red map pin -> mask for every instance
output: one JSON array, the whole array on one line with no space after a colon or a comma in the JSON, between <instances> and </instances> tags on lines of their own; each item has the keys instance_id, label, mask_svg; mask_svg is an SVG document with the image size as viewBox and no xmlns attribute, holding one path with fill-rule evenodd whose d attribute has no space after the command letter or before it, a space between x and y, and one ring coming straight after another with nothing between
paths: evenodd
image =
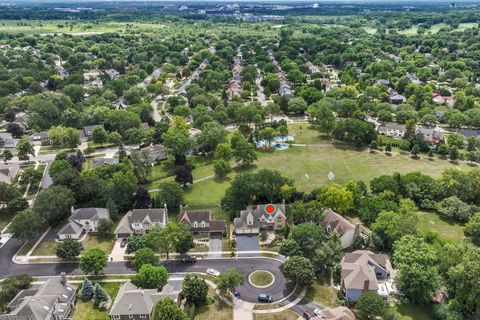
<instances>
[{"instance_id":1,"label":"red map pin","mask_svg":"<svg viewBox=\"0 0 480 320\"><path fill-rule=\"evenodd\" d=\"M265 208L265 211L269 214L270 214L274 213L276 209L275 206L269 204L269 206L268 204Z\"/></svg>"}]
</instances>

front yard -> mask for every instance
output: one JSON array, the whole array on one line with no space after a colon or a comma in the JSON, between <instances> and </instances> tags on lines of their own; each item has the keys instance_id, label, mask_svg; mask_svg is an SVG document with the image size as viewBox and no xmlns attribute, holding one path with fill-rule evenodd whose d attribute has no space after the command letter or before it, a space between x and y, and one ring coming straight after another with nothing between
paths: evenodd
<instances>
[{"instance_id":1,"label":"front yard","mask_svg":"<svg viewBox=\"0 0 480 320\"><path fill-rule=\"evenodd\" d=\"M96 235L92 235L88 234L82 243L83 245L83 249L82 253L91 249L95 247L98 247L108 254L112 251L115 242L112 240L103 239ZM52 256L56 255L57 242L53 239L43 239L31 255L35 256Z\"/></svg>"},{"instance_id":2,"label":"front yard","mask_svg":"<svg viewBox=\"0 0 480 320\"><path fill-rule=\"evenodd\" d=\"M321 274L317 275L317 279L313 285L308 288L305 298L306 300L326 307L330 307L334 308L340 306L340 303L336 291L331 287L330 283L330 279L328 275Z\"/></svg>"}]
</instances>

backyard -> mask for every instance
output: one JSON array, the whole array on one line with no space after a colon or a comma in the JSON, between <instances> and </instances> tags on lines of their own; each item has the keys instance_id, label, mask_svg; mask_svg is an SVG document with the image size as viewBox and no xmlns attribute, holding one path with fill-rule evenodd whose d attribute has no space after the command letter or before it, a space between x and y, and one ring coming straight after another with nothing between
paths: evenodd
<instances>
[{"instance_id":1,"label":"backyard","mask_svg":"<svg viewBox=\"0 0 480 320\"><path fill-rule=\"evenodd\" d=\"M417 213L418 221L417 227L420 233L424 234L430 231L437 232L442 239L451 241L460 242L464 237L464 227L459 224L454 224L441 219L435 212L420 211Z\"/></svg>"},{"instance_id":2,"label":"backyard","mask_svg":"<svg viewBox=\"0 0 480 320\"><path fill-rule=\"evenodd\" d=\"M220 299L211 287L208 294L210 304L195 308L194 316L191 318L194 320L213 320L211 319L220 320L228 320L232 319L232 308L226 304L222 301Z\"/></svg>"},{"instance_id":3,"label":"backyard","mask_svg":"<svg viewBox=\"0 0 480 320\"><path fill-rule=\"evenodd\" d=\"M108 311L101 311L93 306L93 302L91 301L84 302L79 299L78 298L72 320L109 320ZM113 301L115 298L121 285L123 285L123 282L107 282L103 283L100 283L105 290Z\"/></svg>"}]
</instances>

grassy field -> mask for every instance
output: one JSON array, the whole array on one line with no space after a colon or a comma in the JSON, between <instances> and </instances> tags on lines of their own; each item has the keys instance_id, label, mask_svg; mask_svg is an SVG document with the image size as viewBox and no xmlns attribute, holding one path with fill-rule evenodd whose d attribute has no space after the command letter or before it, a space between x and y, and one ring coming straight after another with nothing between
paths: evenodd
<instances>
[{"instance_id":1,"label":"grassy field","mask_svg":"<svg viewBox=\"0 0 480 320\"><path fill-rule=\"evenodd\" d=\"M89 301L90 302L84 302L80 300L77 300L75 310L73 315L72 320L109 320L108 311L101 311L94 307L93 302ZM109 295L113 301L116 296L121 285L123 285L123 282L111 282L107 283L101 283L101 285Z\"/></svg>"},{"instance_id":2,"label":"grassy field","mask_svg":"<svg viewBox=\"0 0 480 320\"><path fill-rule=\"evenodd\" d=\"M83 252L87 251L94 247L98 247L108 254L112 251L114 245L114 241L110 240L106 240L102 239L95 235L88 235L83 242ZM57 243L54 239L46 239L41 242L33 252L32 255L37 256L51 256L56 255L56 251Z\"/></svg>"},{"instance_id":3,"label":"grassy field","mask_svg":"<svg viewBox=\"0 0 480 320\"><path fill-rule=\"evenodd\" d=\"M251 275L250 279L253 284L259 286L265 286L273 282L273 278L271 274L271 273L263 271L256 271Z\"/></svg>"},{"instance_id":4,"label":"grassy field","mask_svg":"<svg viewBox=\"0 0 480 320\"><path fill-rule=\"evenodd\" d=\"M194 316L191 320L228 320L232 319L232 308L230 307L222 301L218 297L215 293L215 291L210 287L208 296L212 303L207 305L196 308Z\"/></svg>"},{"instance_id":5,"label":"grassy field","mask_svg":"<svg viewBox=\"0 0 480 320\"><path fill-rule=\"evenodd\" d=\"M254 314L254 320L294 320L299 319L300 315L294 311L290 309L277 313L261 314Z\"/></svg>"},{"instance_id":6,"label":"grassy field","mask_svg":"<svg viewBox=\"0 0 480 320\"><path fill-rule=\"evenodd\" d=\"M439 234L441 238L457 242L462 240L464 237L463 231L464 227L459 224L453 224L445 221L440 218L437 214L433 212L419 211L417 214L418 219L418 223L417 225L418 229L421 233L425 233L429 231L435 232Z\"/></svg>"},{"instance_id":7,"label":"grassy field","mask_svg":"<svg viewBox=\"0 0 480 320\"><path fill-rule=\"evenodd\" d=\"M334 290L330 285L330 280L328 275L322 275L317 275L317 279L313 285L309 288L306 294L305 299L308 301L316 303L323 306L330 307L334 308L340 305L337 297L337 293Z\"/></svg>"},{"instance_id":8,"label":"grassy field","mask_svg":"<svg viewBox=\"0 0 480 320\"><path fill-rule=\"evenodd\" d=\"M431 306L422 306L405 302L405 303L396 304L395 307L396 315L396 319L403 320L433 320Z\"/></svg>"}]
</instances>

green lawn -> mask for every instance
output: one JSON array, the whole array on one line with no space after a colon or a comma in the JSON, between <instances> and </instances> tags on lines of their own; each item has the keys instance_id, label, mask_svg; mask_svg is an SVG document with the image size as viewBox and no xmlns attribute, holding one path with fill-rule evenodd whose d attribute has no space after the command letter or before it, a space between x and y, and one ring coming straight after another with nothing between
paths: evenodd
<instances>
[{"instance_id":1,"label":"green lawn","mask_svg":"<svg viewBox=\"0 0 480 320\"><path fill-rule=\"evenodd\" d=\"M44 240L40 242L40 243L35 249L32 254L34 256L52 256L56 255L56 251L57 243L54 239L47 239L49 240Z\"/></svg>"},{"instance_id":2,"label":"green lawn","mask_svg":"<svg viewBox=\"0 0 480 320\"><path fill-rule=\"evenodd\" d=\"M396 304L395 306L396 314L399 320L433 320L431 305L423 306L405 302L404 303Z\"/></svg>"},{"instance_id":3,"label":"green lawn","mask_svg":"<svg viewBox=\"0 0 480 320\"><path fill-rule=\"evenodd\" d=\"M330 280L328 275L321 274L317 275L317 279L315 282L307 291L305 298L308 301L313 302L326 307L330 307L334 308L340 305L338 299L337 294L331 286L330 284Z\"/></svg>"},{"instance_id":4,"label":"green lawn","mask_svg":"<svg viewBox=\"0 0 480 320\"><path fill-rule=\"evenodd\" d=\"M259 270L261 271L256 271L251 274L250 279L253 284L259 286L265 286L271 283L272 283L273 278L271 273L263 271Z\"/></svg>"},{"instance_id":5,"label":"green lawn","mask_svg":"<svg viewBox=\"0 0 480 320\"><path fill-rule=\"evenodd\" d=\"M105 253L109 254L112 250L115 242L112 240L107 240L103 239L98 236L94 235L89 235L84 241L83 243L84 251L87 251L91 249L91 248L98 247L104 251Z\"/></svg>"},{"instance_id":6,"label":"green lawn","mask_svg":"<svg viewBox=\"0 0 480 320\"><path fill-rule=\"evenodd\" d=\"M437 214L433 212L419 211L417 214L418 219L418 223L417 225L418 229L421 233L425 233L429 231L433 231L439 234L441 238L446 240L457 241L455 242L461 241L464 237L463 231L464 227L459 224L455 224L442 220Z\"/></svg>"},{"instance_id":7,"label":"green lawn","mask_svg":"<svg viewBox=\"0 0 480 320\"><path fill-rule=\"evenodd\" d=\"M254 320L294 320L299 319L300 315L294 311L290 309L277 313L259 314L254 314Z\"/></svg>"},{"instance_id":8,"label":"green lawn","mask_svg":"<svg viewBox=\"0 0 480 320\"><path fill-rule=\"evenodd\" d=\"M231 320L233 316L232 312L232 308L220 300L213 289L210 287L208 296L212 303L204 306L199 307L195 309L195 313L192 320Z\"/></svg>"},{"instance_id":9,"label":"green lawn","mask_svg":"<svg viewBox=\"0 0 480 320\"><path fill-rule=\"evenodd\" d=\"M76 305L73 315L72 320L109 320L108 311L101 311L94 307L93 301L84 302L78 299ZM109 282L107 283L100 283L101 285L110 296L113 302L115 298L121 285L123 285L123 282Z\"/></svg>"}]
</instances>

